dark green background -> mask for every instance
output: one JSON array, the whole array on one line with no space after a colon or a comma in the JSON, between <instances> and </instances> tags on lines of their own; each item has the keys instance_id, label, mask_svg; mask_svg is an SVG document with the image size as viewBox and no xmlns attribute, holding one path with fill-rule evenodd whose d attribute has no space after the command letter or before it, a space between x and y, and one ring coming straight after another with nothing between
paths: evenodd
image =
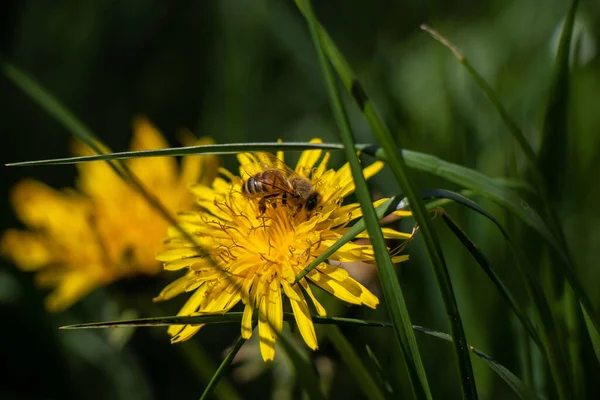
<instances>
[{"instance_id":1,"label":"dark green background","mask_svg":"<svg viewBox=\"0 0 600 400\"><path fill-rule=\"evenodd\" d=\"M267 0L185 1L12 1L2 2L0 22L0 50L2 57L31 74L113 149L127 150L132 116L141 112L154 121L175 146L175 132L184 126L219 143L283 139L304 141L316 136L332 142L338 140L316 58L304 21L290 1ZM492 84L508 111L537 149L560 25L568 9L568 1L379 1L349 2L317 1L316 12L352 65L401 144L497 176L518 176L524 162L500 118L462 67L448 51L419 29L420 23L431 23L461 49L478 71ZM122 308L135 308L144 316L176 312L184 298L171 301L161 310L152 308L150 300L174 275L121 283L99 290L64 314L47 315L43 308L43 294L34 287L31 274L21 273L5 261L0 261L0 309L2 320L0 343L0 398L65 399L134 399L198 398L205 386L161 329L139 329L123 348L110 344L104 331L57 331L59 325L119 318ZM600 300L597 250L600 243L599 183L600 77L600 2L582 0L577 18L567 141L554 194L580 276L597 308ZM521 376L522 336L515 318L470 256L437 220L469 341ZM0 77L1 163L67 156L68 133L6 78ZM410 249L411 261L402 265L399 273L414 323L443 331L449 330L428 261L418 240ZM448 212L478 244L514 291L522 294L508 250L490 222L451 205ZM433 394L440 398L457 398L460 392L451 345L418 335ZM344 330L373 370L363 344L370 343L397 395L411 393L398 354L391 351L394 341L388 330ZM8 205L8 188L27 175L61 188L72 184L75 168L70 166L30 168L1 168L2 186L0 201L1 228L20 226ZM359 389L331 346L322 338L320 351L336 364L330 398L362 398ZM238 333L239 326L207 327L193 339L217 361ZM505 384L479 360L473 360L481 398L500 399L515 397ZM245 398L269 398L274 375L268 370L252 383L235 383ZM346 95L358 142L373 141L367 125ZM399 191L387 170L373 180L375 192L391 196ZM419 186L458 189L455 185L415 172ZM591 398L600 393L598 380L580 377L582 395ZM493 204L480 202L517 233L523 228ZM600 374L591 352L578 358L588 378ZM339 313L385 319L382 308L373 314L345 307ZM539 243L523 233L521 245L531 254L539 254ZM543 377L536 375L536 389L544 391ZM232 156L224 163L235 166Z\"/></svg>"}]
</instances>

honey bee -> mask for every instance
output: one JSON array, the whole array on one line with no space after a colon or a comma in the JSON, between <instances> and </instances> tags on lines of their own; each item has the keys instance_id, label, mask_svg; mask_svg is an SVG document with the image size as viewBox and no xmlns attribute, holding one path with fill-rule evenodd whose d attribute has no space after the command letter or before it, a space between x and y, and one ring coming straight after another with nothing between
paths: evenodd
<instances>
[{"instance_id":1,"label":"honey bee","mask_svg":"<svg viewBox=\"0 0 600 400\"><path fill-rule=\"evenodd\" d=\"M251 198L259 198L259 212L261 215L265 213L268 202L276 206L276 200L288 206L298 213L304 209L310 215L317 207L321 201L322 197L314 188L312 182L307 178L300 175L291 169L276 157L268 153L264 153L260 156L268 158L270 162L261 164L262 171L253 174L243 183L242 188L243 194Z\"/></svg>"}]
</instances>

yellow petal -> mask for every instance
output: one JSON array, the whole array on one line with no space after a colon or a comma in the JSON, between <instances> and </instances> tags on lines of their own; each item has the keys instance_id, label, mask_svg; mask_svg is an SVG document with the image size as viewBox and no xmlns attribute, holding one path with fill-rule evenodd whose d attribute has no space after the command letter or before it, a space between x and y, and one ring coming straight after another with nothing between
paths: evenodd
<instances>
[{"instance_id":1,"label":"yellow petal","mask_svg":"<svg viewBox=\"0 0 600 400\"><path fill-rule=\"evenodd\" d=\"M270 361L274 359L275 351L275 337L270 325L268 311L269 307L269 290L266 282L259 284L264 287L261 290L261 294L259 302L259 317L258 321L259 345L262 357L264 361Z\"/></svg>"},{"instance_id":2,"label":"yellow petal","mask_svg":"<svg viewBox=\"0 0 600 400\"><path fill-rule=\"evenodd\" d=\"M412 235L408 233L397 231L393 229L384 227L385 228L381 228L381 230L385 238L392 239L401 239L403 240L410 239ZM369 238L368 233L365 231L356 236L356 238Z\"/></svg>"},{"instance_id":3,"label":"yellow petal","mask_svg":"<svg viewBox=\"0 0 600 400\"><path fill-rule=\"evenodd\" d=\"M274 331L277 336L281 333L283 326L283 307L281 293L281 287L277 279L273 279L270 284L270 286L268 310L269 320Z\"/></svg>"},{"instance_id":4,"label":"yellow petal","mask_svg":"<svg viewBox=\"0 0 600 400\"><path fill-rule=\"evenodd\" d=\"M173 298L178 295L185 292L185 287L189 285L196 280L196 278L193 273L187 273L186 275L172 282L162 290L158 296L153 299L155 302L168 300Z\"/></svg>"},{"instance_id":5,"label":"yellow petal","mask_svg":"<svg viewBox=\"0 0 600 400\"><path fill-rule=\"evenodd\" d=\"M190 297L186 302L177 315L180 316L188 316L195 312L198 308L201 302L205 295L208 285L205 284L198 288ZM172 342L179 341L178 338L176 340L176 335L183 331L189 325L172 325L168 328L167 333L174 338L172 338ZM197 328L196 331L200 329L201 326L195 326L192 328Z\"/></svg>"},{"instance_id":6,"label":"yellow petal","mask_svg":"<svg viewBox=\"0 0 600 400\"><path fill-rule=\"evenodd\" d=\"M252 332L252 319L254 308L254 303L249 303L245 305L241 325L241 334L242 338L247 339L251 338Z\"/></svg>"},{"instance_id":7,"label":"yellow petal","mask_svg":"<svg viewBox=\"0 0 600 400\"><path fill-rule=\"evenodd\" d=\"M343 281L337 281L330 277L314 270L307 275L316 285L330 293L341 300L345 301L352 304L363 305L374 308L379 304L378 298L362 285L353 279L349 278Z\"/></svg>"},{"instance_id":8,"label":"yellow petal","mask_svg":"<svg viewBox=\"0 0 600 400\"><path fill-rule=\"evenodd\" d=\"M326 152L318 167L317 168L314 172L312 176L313 180L318 180L322 177L325 172L326 171L328 162L330 158L330 153Z\"/></svg>"},{"instance_id":9,"label":"yellow petal","mask_svg":"<svg viewBox=\"0 0 600 400\"><path fill-rule=\"evenodd\" d=\"M183 157L181 163L181 171L179 179L181 187L186 187L190 184L199 182L208 186L210 186L215 177L220 166L220 161L217 155L208 155L187 156ZM195 139L194 135L189 130L185 130L180 133L180 141L186 146L192 146L213 144L214 142L211 138L203 137L199 139Z\"/></svg>"},{"instance_id":10,"label":"yellow petal","mask_svg":"<svg viewBox=\"0 0 600 400\"><path fill-rule=\"evenodd\" d=\"M185 325L180 331L171 338L171 343L176 343L188 340L189 339L199 331L204 325Z\"/></svg>"},{"instance_id":11,"label":"yellow petal","mask_svg":"<svg viewBox=\"0 0 600 400\"><path fill-rule=\"evenodd\" d=\"M384 163L381 161L376 161L363 169L363 174L366 180L370 178L379 172L384 167Z\"/></svg>"},{"instance_id":12,"label":"yellow petal","mask_svg":"<svg viewBox=\"0 0 600 400\"><path fill-rule=\"evenodd\" d=\"M58 312L63 311L73 305L74 303L88 294L99 286L105 283L103 282L99 282L97 278L88 274L84 271L77 271L79 272L67 274L60 282L59 286L51 293L46 297L45 302L46 308L51 312Z\"/></svg>"},{"instance_id":13,"label":"yellow petal","mask_svg":"<svg viewBox=\"0 0 600 400\"><path fill-rule=\"evenodd\" d=\"M177 164L175 158L171 157L154 157L152 158L141 158L128 160L128 165L137 177L150 188L157 188L170 183L174 183L177 175ZM138 116L133 121L133 136L131 146L132 151L159 149L170 147L158 130L146 117Z\"/></svg>"},{"instance_id":14,"label":"yellow petal","mask_svg":"<svg viewBox=\"0 0 600 400\"><path fill-rule=\"evenodd\" d=\"M302 279L299 283L308 295L313 303L313 305L314 305L318 315L324 317L327 315L325 308L323 307L314 295L306 279Z\"/></svg>"},{"instance_id":15,"label":"yellow petal","mask_svg":"<svg viewBox=\"0 0 600 400\"><path fill-rule=\"evenodd\" d=\"M309 348L315 351L318 347L317 339L308 305L298 285L290 286L285 284L283 287L286 294L290 300L292 306L292 310L299 330L303 339Z\"/></svg>"},{"instance_id":16,"label":"yellow petal","mask_svg":"<svg viewBox=\"0 0 600 400\"><path fill-rule=\"evenodd\" d=\"M50 263L59 261L54 254L52 243L47 237L36 233L11 229L3 233L0 243L0 253L5 257L10 259L21 269L25 271L33 271Z\"/></svg>"},{"instance_id":17,"label":"yellow petal","mask_svg":"<svg viewBox=\"0 0 600 400\"><path fill-rule=\"evenodd\" d=\"M303 151L297 163L295 171L300 175L305 177L309 176L314 166L321 156L322 150L307 150ZM322 143L322 139L315 138L310 140L310 143Z\"/></svg>"}]
</instances>

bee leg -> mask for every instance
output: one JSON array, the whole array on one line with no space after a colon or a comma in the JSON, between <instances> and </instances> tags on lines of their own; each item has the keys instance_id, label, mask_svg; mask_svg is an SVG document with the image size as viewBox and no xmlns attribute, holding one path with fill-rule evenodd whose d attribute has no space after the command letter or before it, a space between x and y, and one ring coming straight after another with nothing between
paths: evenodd
<instances>
[{"instance_id":1,"label":"bee leg","mask_svg":"<svg viewBox=\"0 0 600 400\"><path fill-rule=\"evenodd\" d=\"M258 203L258 206L259 214L262 215L266 212L266 199L264 196L263 199L262 197Z\"/></svg>"}]
</instances>

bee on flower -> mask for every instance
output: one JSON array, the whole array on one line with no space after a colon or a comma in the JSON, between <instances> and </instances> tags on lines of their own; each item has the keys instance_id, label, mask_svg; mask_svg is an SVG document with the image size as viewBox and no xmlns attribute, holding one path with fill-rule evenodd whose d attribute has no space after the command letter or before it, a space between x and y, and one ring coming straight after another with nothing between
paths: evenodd
<instances>
[{"instance_id":1,"label":"bee on flower","mask_svg":"<svg viewBox=\"0 0 600 400\"><path fill-rule=\"evenodd\" d=\"M17 184L11 191L11 200L16 214L28 229L24 230L11 229L4 232L0 241L2 255L11 260L22 270L35 273L35 280L41 287L53 289L46 299L46 306L49 311L56 312L64 310L97 288L127 277L158 274L163 269L154 256L161 248L167 224L142 195L130 187L104 162L77 164L79 173L75 189L57 190L39 181L28 179ZM214 156L183 157L181 169L173 157L128 160L126 163L142 184L172 212L192 204L192 197L188 190L188 184L201 181L209 184L216 174L218 162ZM169 147L157 129L145 117L137 117L133 123L132 150L147 150ZM74 155L90 155L93 151L78 141L73 148ZM207 138L195 141L188 132L187 144L211 143Z\"/></svg>"},{"instance_id":2,"label":"bee on flower","mask_svg":"<svg viewBox=\"0 0 600 400\"><path fill-rule=\"evenodd\" d=\"M300 333L307 346L315 350L318 346L310 310L309 301L320 316L326 316L326 311L312 293L312 283L347 303L375 308L379 302L378 298L340 267L323 262L294 285L296 275L347 232L350 223L363 215L358 203L343 205L343 200L355 190L349 163L337 170L327 168L330 154L317 149L303 152L293 172L281 167L284 163L283 154L273 155L244 153L237 155L240 165L239 177L224 169L210 186L201 184L192 186L200 210L180 213L180 228L170 227L168 231L167 250L157 256L167 270L187 270L186 274L166 287L155 300L167 300L186 292L192 293L178 314L182 316L226 312L241 302L244 306L241 328L242 337L250 339L253 329L253 315L258 314L259 345L263 360L268 361L274 358L276 338L282 329L284 300L290 304ZM375 263L372 245L348 242L330 257L333 262L360 262ZM184 341L193 336L202 325L172 325L168 330L173 342ZM385 238L408 239L411 235L382 227ZM384 164L376 162L363 169L367 179L380 171ZM202 252L181 233L182 229L194 237ZM303 195L292 182L294 178L304 181ZM407 255L394 255L393 262L408 260ZM365 232L357 237L368 237ZM314 206L308 202L315 198Z\"/></svg>"}]
</instances>

